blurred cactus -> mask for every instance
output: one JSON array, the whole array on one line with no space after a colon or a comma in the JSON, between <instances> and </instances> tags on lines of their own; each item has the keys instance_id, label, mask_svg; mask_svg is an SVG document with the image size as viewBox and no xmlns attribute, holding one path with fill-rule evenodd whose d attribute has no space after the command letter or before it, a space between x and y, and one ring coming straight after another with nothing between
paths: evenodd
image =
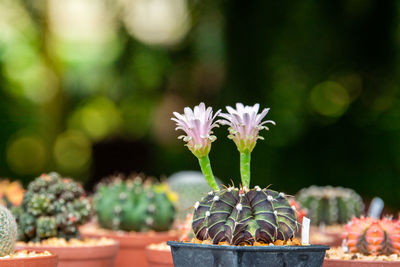
<instances>
[{"instance_id":1,"label":"blurred cactus","mask_svg":"<svg viewBox=\"0 0 400 267\"><path fill-rule=\"evenodd\" d=\"M0 205L0 257L8 255L13 253L15 248L15 245L17 237L17 227L14 216L12 214L6 207Z\"/></svg>"},{"instance_id":2,"label":"blurred cactus","mask_svg":"<svg viewBox=\"0 0 400 267\"><path fill-rule=\"evenodd\" d=\"M12 182L6 179L2 180L0 180L0 204L1 204L10 208L13 206L17 206L21 204L23 199L24 194L24 190L20 182L16 181Z\"/></svg>"},{"instance_id":3,"label":"blurred cactus","mask_svg":"<svg viewBox=\"0 0 400 267\"><path fill-rule=\"evenodd\" d=\"M357 217L363 214L364 206L361 198L354 190L340 187L324 186L323 187L317 186L311 186L311 187L303 189L298 193L296 198L297 200L303 208L307 209L307 213L311 220L312 224L316 225L327 224L325 225L338 224L345 224L354 217Z\"/></svg>"},{"instance_id":4,"label":"blurred cactus","mask_svg":"<svg viewBox=\"0 0 400 267\"><path fill-rule=\"evenodd\" d=\"M168 178L167 182L172 191L178 194L177 210L177 214L176 218L181 222L185 221L186 217L188 213L192 213L192 208L195 202L202 198L207 192L211 191L210 187L205 180L203 174L197 171L182 171L176 173L172 175ZM220 182L216 179L218 184Z\"/></svg>"},{"instance_id":5,"label":"blurred cactus","mask_svg":"<svg viewBox=\"0 0 400 267\"><path fill-rule=\"evenodd\" d=\"M100 226L107 229L130 231L146 231L150 230L159 231L164 231L169 230L174 219L175 211L174 205L168 196L169 192L165 184L154 184L148 181L144 181L139 177L135 177L134 179L122 180L121 177L115 177L108 183L102 183L98 185L97 191L94 197L94 206Z\"/></svg>"},{"instance_id":6,"label":"blurred cactus","mask_svg":"<svg viewBox=\"0 0 400 267\"><path fill-rule=\"evenodd\" d=\"M30 183L22 201L22 205L14 210L19 228L18 231L20 241L32 241L36 242L45 239L53 237L57 237L69 239L79 237L79 232L78 227L84 223L90 218L91 212L91 206L89 202L85 197L85 192L81 185L70 179L65 179L56 173L51 173L47 174L43 174Z\"/></svg>"},{"instance_id":7,"label":"blurred cactus","mask_svg":"<svg viewBox=\"0 0 400 267\"><path fill-rule=\"evenodd\" d=\"M383 255L400 254L400 221L396 221L388 218L380 219L366 218L354 218L345 226L344 241L344 246L351 252L356 253L356 252L368 255Z\"/></svg>"}]
</instances>

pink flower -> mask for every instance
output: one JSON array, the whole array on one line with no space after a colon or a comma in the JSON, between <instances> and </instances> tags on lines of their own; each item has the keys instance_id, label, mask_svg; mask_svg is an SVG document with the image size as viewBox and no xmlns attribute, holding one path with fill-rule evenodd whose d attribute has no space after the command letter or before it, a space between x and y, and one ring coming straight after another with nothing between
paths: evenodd
<instances>
[{"instance_id":1,"label":"pink flower","mask_svg":"<svg viewBox=\"0 0 400 267\"><path fill-rule=\"evenodd\" d=\"M221 110L217 111L213 117L213 112L211 107L206 108L205 103L201 103L197 106L195 106L193 110L191 108L187 107L184 108L184 114L180 114L176 112L173 113L176 118L171 118L171 120L175 121L177 126L175 130L181 129L187 134L177 137L188 143L186 144L195 156L200 157L208 155L210 151L211 147L211 143L217 139L213 134L212 128L220 126L213 120L220 114Z\"/></svg>"},{"instance_id":2,"label":"pink flower","mask_svg":"<svg viewBox=\"0 0 400 267\"><path fill-rule=\"evenodd\" d=\"M224 119L217 121L224 125L229 125L229 133L228 137L234 141L238 148L239 152L250 152L253 150L257 140L259 139L263 139L263 137L259 136L259 131L264 129L269 130L269 128L264 124L270 123L275 125L275 122L271 120L262 121L269 111L269 108L262 109L262 113L258 114L259 108L259 104L255 104L254 106L245 106L241 103L236 103L236 109L231 108L233 107L227 106L226 108L229 113L222 113L218 115Z\"/></svg>"}]
</instances>

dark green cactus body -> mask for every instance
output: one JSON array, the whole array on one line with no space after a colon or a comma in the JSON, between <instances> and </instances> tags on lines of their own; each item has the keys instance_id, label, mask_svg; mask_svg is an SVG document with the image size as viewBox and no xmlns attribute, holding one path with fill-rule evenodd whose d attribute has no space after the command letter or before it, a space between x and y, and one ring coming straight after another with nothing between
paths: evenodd
<instances>
[{"instance_id":1,"label":"dark green cactus body","mask_svg":"<svg viewBox=\"0 0 400 267\"><path fill-rule=\"evenodd\" d=\"M276 240L287 240L293 237L298 227L295 213L284 194L272 190L257 188L246 191L235 188L228 188L215 192L211 192L199 202L195 203L195 210L193 220L192 227L197 238L201 240L211 239L214 244L225 241L233 245L238 245L243 243L252 244L257 241L267 243L273 242Z\"/></svg>"},{"instance_id":2,"label":"dark green cactus body","mask_svg":"<svg viewBox=\"0 0 400 267\"><path fill-rule=\"evenodd\" d=\"M101 227L114 230L135 231L145 231L149 230L160 231L164 231L169 230L174 219L175 209L172 203L168 198L164 190L158 185L147 183L143 183L141 179L128 180L124 181L117 179L108 184L100 184L94 198L94 205L98 220Z\"/></svg>"},{"instance_id":3,"label":"dark green cactus body","mask_svg":"<svg viewBox=\"0 0 400 267\"><path fill-rule=\"evenodd\" d=\"M82 187L77 183L69 179L63 179L58 173L52 173L42 175L30 183L21 205L13 210L17 220L18 225L19 239L22 241L40 241L49 238L54 237L67 238L65 239L79 237L78 227L87 221L91 214L91 206L89 202L85 197L85 193Z\"/></svg>"},{"instance_id":4,"label":"dark green cactus body","mask_svg":"<svg viewBox=\"0 0 400 267\"><path fill-rule=\"evenodd\" d=\"M351 189L339 187L323 186L311 186L311 187L303 189L297 194L297 200L303 208L307 209L307 213L311 220L311 224L317 225L324 224L328 225L335 224L345 224L354 217L358 217L363 214L364 206L361 197L356 192Z\"/></svg>"},{"instance_id":5,"label":"dark green cactus body","mask_svg":"<svg viewBox=\"0 0 400 267\"><path fill-rule=\"evenodd\" d=\"M15 245L17 237L17 227L14 216L11 213L7 208L1 205L0 206L0 257L8 255L13 253L15 248Z\"/></svg>"}]
</instances>

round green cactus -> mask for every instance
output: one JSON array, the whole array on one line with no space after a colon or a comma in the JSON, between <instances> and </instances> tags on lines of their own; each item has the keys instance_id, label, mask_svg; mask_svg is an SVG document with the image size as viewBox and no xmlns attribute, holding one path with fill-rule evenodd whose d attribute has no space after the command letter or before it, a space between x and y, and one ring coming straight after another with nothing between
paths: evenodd
<instances>
[{"instance_id":1,"label":"round green cactus","mask_svg":"<svg viewBox=\"0 0 400 267\"><path fill-rule=\"evenodd\" d=\"M262 189L257 186L253 189L249 190L235 188L231 187L217 191L212 191L198 203L196 201L192 227L197 239L202 240L211 239L214 244L221 242L227 242L233 245L248 244L252 245L255 242L260 242L269 243L278 240L286 241L293 238L298 228L298 225L295 212L289 203L284 193L279 193L269 189Z\"/></svg>"},{"instance_id":2,"label":"round green cactus","mask_svg":"<svg viewBox=\"0 0 400 267\"><path fill-rule=\"evenodd\" d=\"M169 230L174 219L175 209L173 204L168 197L165 190L161 184L152 184L148 182L144 182L139 178L125 180L115 177L112 182L99 184L97 191L94 197L94 206L100 226L107 229L130 231L145 231L149 230L160 231L164 231Z\"/></svg>"},{"instance_id":3,"label":"round green cactus","mask_svg":"<svg viewBox=\"0 0 400 267\"><path fill-rule=\"evenodd\" d=\"M17 227L15 219L11 212L5 207L0 205L0 257L8 255L13 253L15 248L15 245L17 237Z\"/></svg>"},{"instance_id":4,"label":"round green cactus","mask_svg":"<svg viewBox=\"0 0 400 267\"><path fill-rule=\"evenodd\" d=\"M177 210L177 214L176 218L181 221L185 220L188 213L192 213L192 208L195 202L201 198L206 193L212 190L205 180L203 175L201 172L193 171L181 171L170 176L167 180L168 185L172 191L178 194ZM218 179L215 180L219 183Z\"/></svg>"},{"instance_id":5,"label":"round green cactus","mask_svg":"<svg viewBox=\"0 0 400 267\"><path fill-rule=\"evenodd\" d=\"M89 202L85 197L85 192L81 185L70 179L62 178L58 173L51 173L49 174L44 174L37 178L29 184L28 189L24 196L21 206L14 209L18 225L19 240L24 241L32 241L36 242L53 237L65 238L67 239L79 237L78 227L83 224L90 218L91 212L91 206Z\"/></svg>"},{"instance_id":6,"label":"round green cactus","mask_svg":"<svg viewBox=\"0 0 400 267\"><path fill-rule=\"evenodd\" d=\"M324 225L339 224L345 224L354 217L358 217L363 214L364 209L364 205L361 198L354 190L340 187L324 186L310 186L312 187L302 189L297 195L296 199L303 208L307 209L307 213L311 220L312 224L317 225L326 224Z\"/></svg>"}]
</instances>

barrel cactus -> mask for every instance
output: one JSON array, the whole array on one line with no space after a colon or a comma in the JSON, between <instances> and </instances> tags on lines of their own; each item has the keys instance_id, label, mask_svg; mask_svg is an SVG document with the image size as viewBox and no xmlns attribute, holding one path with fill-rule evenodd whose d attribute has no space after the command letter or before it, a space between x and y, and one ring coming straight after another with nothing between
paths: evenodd
<instances>
[{"instance_id":1,"label":"barrel cactus","mask_svg":"<svg viewBox=\"0 0 400 267\"><path fill-rule=\"evenodd\" d=\"M100 226L104 228L113 230L136 231L146 231L150 230L159 231L164 231L169 230L174 219L175 211L172 201L168 197L165 185L161 184L156 184L149 182L144 182L141 178L137 177L133 179L124 180L119 177L115 177L111 182L99 184L94 199L94 206Z\"/></svg>"},{"instance_id":2,"label":"barrel cactus","mask_svg":"<svg viewBox=\"0 0 400 267\"><path fill-rule=\"evenodd\" d=\"M11 212L5 207L0 205L0 257L8 255L13 253L14 252L17 236L17 227L15 219Z\"/></svg>"},{"instance_id":3,"label":"barrel cactus","mask_svg":"<svg viewBox=\"0 0 400 267\"><path fill-rule=\"evenodd\" d=\"M356 252L368 255L383 255L400 254L400 221L396 221L388 218L381 219L365 218L354 218L345 226L344 241L344 246L351 252L356 253Z\"/></svg>"},{"instance_id":4,"label":"barrel cactus","mask_svg":"<svg viewBox=\"0 0 400 267\"><path fill-rule=\"evenodd\" d=\"M173 192L177 193L178 197L177 206L177 213L176 218L181 222L185 220L188 213L191 213L194 203L211 190L210 186L205 182L203 174L201 172L193 171L182 171L172 175L167 179L167 183Z\"/></svg>"},{"instance_id":5,"label":"barrel cactus","mask_svg":"<svg viewBox=\"0 0 400 267\"><path fill-rule=\"evenodd\" d=\"M177 129L185 131L186 135L178 137L185 141L188 148L197 158L205 179L212 189L202 200L195 203L192 227L197 239L202 240L208 240L215 244L222 242L234 245L252 244L256 242L269 243L281 240L283 244L293 238L298 228L295 210L290 204L285 194L257 186L250 190L250 155L258 140L263 138L259 135L259 131L264 129L268 130L266 123L276 124L272 121L262 121L270 109L264 109L258 115L259 105L248 106L238 103L235 108L227 107L228 113L220 113L219 109L214 116L211 107L206 108L203 102L193 109L186 107L183 114L174 112L175 118L171 118L176 122ZM233 140L240 154L240 171L242 185L238 188L232 187L220 187L214 177L208 155L211 149L211 144L216 138L211 130L219 124L229 125L229 138ZM219 115L222 119L214 122L214 119Z\"/></svg>"},{"instance_id":6,"label":"barrel cactus","mask_svg":"<svg viewBox=\"0 0 400 267\"><path fill-rule=\"evenodd\" d=\"M90 218L91 212L91 206L89 201L85 197L85 192L81 185L70 179L63 178L58 174L53 172L48 174L43 174L29 184L21 205L15 209L15 213L18 225L19 240L24 241L29 241L38 242L47 238L56 237L68 239L80 237L78 227L83 224Z\"/></svg>"},{"instance_id":7,"label":"barrel cactus","mask_svg":"<svg viewBox=\"0 0 400 267\"><path fill-rule=\"evenodd\" d=\"M303 189L297 194L297 200L303 208L306 208L312 223L316 225L326 224L324 225L341 224L345 224L354 217L358 217L363 214L364 206L361 197L356 192L351 189L339 187L323 186L311 186L311 187Z\"/></svg>"}]
</instances>

